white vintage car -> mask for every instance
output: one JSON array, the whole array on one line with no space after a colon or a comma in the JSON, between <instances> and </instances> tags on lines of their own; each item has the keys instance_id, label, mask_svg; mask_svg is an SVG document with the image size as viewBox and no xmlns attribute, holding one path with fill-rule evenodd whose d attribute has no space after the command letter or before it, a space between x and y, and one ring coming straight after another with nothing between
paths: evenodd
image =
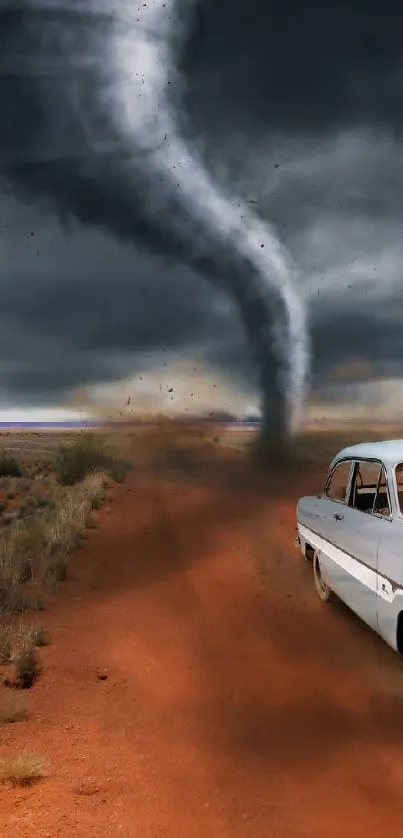
<instances>
[{"instance_id":1,"label":"white vintage car","mask_svg":"<svg viewBox=\"0 0 403 838\"><path fill-rule=\"evenodd\" d=\"M315 586L320 599L328 603L335 594L380 635L397 651L403 655L403 439L358 444L344 449L332 460L323 493L317 497L302 497L297 504L297 542L304 557L312 563Z\"/></svg>"}]
</instances>

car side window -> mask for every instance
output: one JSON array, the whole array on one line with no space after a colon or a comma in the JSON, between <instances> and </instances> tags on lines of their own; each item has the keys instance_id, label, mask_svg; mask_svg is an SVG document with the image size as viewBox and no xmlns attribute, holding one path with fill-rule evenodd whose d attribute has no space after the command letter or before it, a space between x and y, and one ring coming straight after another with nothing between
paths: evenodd
<instances>
[{"instance_id":1,"label":"car side window","mask_svg":"<svg viewBox=\"0 0 403 838\"><path fill-rule=\"evenodd\" d=\"M399 508L401 513L403 514L403 463L399 463L396 467L395 472L397 488Z\"/></svg>"},{"instance_id":2,"label":"car side window","mask_svg":"<svg viewBox=\"0 0 403 838\"><path fill-rule=\"evenodd\" d=\"M346 499L351 467L351 461L343 461L335 466L327 482L325 490L325 496L330 499L340 502L346 503Z\"/></svg>"},{"instance_id":3,"label":"car side window","mask_svg":"<svg viewBox=\"0 0 403 838\"><path fill-rule=\"evenodd\" d=\"M374 503L373 512L378 515L386 517L390 517L391 511L388 492L387 477L384 466L381 470L378 483L377 492Z\"/></svg>"},{"instance_id":4,"label":"car side window","mask_svg":"<svg viewBox=\"0 0 403 838\"><path fill-rule=\"evenodd\" d=\"M360 511L368 513L386 516L390 516L390 510L387 486L387 479L385 469L379 462L367 461L361 461L356 463L353 476L351 498L351 507Z\"/></svg>"}]
</instances>

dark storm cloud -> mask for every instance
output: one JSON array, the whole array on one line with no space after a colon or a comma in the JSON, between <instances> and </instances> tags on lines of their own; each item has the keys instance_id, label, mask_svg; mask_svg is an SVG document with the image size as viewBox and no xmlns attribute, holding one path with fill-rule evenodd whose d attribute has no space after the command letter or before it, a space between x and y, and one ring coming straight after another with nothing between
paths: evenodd
<instances>
[{"instance_id":1,"label":"dark storm cloud","mask_svg":"<svg viewBox=\"0 0 403 838\"><path fill-rule=\"evenodd\" d=\"M46 267L46 260L33 258L29 266L9 273L2 282L2 299L8 322L17 322L24 331L29 333L33 326L51 340L62 339L72 349L97 350L145 351L166 346L180 348L192 343L195 332L208 336L211 329L209 322L214 316L211 303L200 279L189 277L184 269L165 266L132 252L125 255L119 247L107 248L101 237L93 236L94 249L100 249L103 258L100 263L88 253L85 263L65 267L63 256L74 244L59 249L60 263ZM82 256L86 243L84 238L78 251ZM192 299L188 292L189 281L192 286ZM26 291L21 295L22 286Z\"/></svg>"},{"instance_id":2,"label":"dark storm cloud","mask_svg":"<svg viewBox=\"0 0 403 838\"><path fill-rule=\"evenodd\" d=\"M49 215L39 215L34 205L19 214L12 200L3 203L4 217L8 225L2 238L4 247L0 253L1 299L0 320L0 402L10 400L13 393L26 403L58 402L66 390L128 375L147 365L148 354L154 352L192 352L192 347L207 346L236 329L236 312L228 319L227 310L231 307L226 299L208 293L209 286L185 267L176 266L137 252L98 233L80 229L65 238ZM17 233L15 222L16 216L21 222Z\"/></svg>"},{"instance_id":3,"label":"dark storm cloud","mask_svg":"<svg viewBox=\"0 0 403 838\"><path fill-rule=\"evenodd\" d=\"M401 278L403 202L403 154L401 144L403 85L403 13L398 2L353 4L340 0L327 2L203 0L182 66L186 83L186 130L220 180L235 187L263 217L273 219L301 269L303 289L310 305L314 356L314 392L324 389L333 368L358 356L369 359L385 375L401 375L402 340L400 327L403 295ZM7 194L0 205L0 337L1 353L0 380L4 392L33 400L58 398L63 389L128 373L144 351L176 349L191 353L194 346L204 346L207 359L245 381L254 373L237 313L216 290L186 268L140 253L101 234L73 225L70 235L62 235L45 208L20 206ZM0 4L0 67L3 111L0 126L2 156L15 155L29 136L34 158L39 158L49 137L39 131L38 110L45 104L33 95L29 103L21 98L21 56L11 56L9 35L19 4ZM53 136L54 163L47 173L59 187L74 189L66 180L60 160L75 148L84 156L81 171L86 200L82 201L82 222L91 214L91 202L104 200L97 184L100 171L108 179L112 157L100 154L90 158L85 132L61 110L50 85L46 106L58 123ZM154 231L146 229L124 198L125 160L101 113L98 124L102 144L120 157L121 190L114 180L112 194L117 234L132 235L154 248ZM54 34L55 63L62 48L79 56L83 45ZM78 95L91 102L91 73ZM157 251L170 253L171 241L160 237ZM34 183L39 170L32 165L29 176ZM41 72L39 51L36 72ZM33 123L38 129L29 135Z\"/></svg>"},{"instance_id":4,"label":"dark storm cloud","mask_svg":"<svg viewBox=\"0 0 403 838\"><path fill-rule=\"evenodd\" d=\"M198 22L185 59L186 74L192 80L188 99L201 119L212 116L219 125L245 128L246 124L270 136L273 132L315 135L335 132L356 125L385 127L394 133L402 126L401 100L403 91L402 14L399 1L352 3L347 0L311 0L301 3L296 0L250 0L246 3L236 0L204 0L199 7Z\"/></svg>"},{"instance_id":5,"label":"dark storm cloud","mask_svg":"<svg viewBox=\"0 0 403 838\"><path fill-rule=\"evenodd\" d=\"M335 380L338 382L337 399L344 398L340 381L344 380L369 382L383 378L403 378L403 331L401 326L403 317L403 299L402 304L394 312L386 311L380 306L377 311L369 307L361 312L349 311L344 307L335 306L316 312L312 317L313 349L313 378L312 395L326 398L332 390ZM248 359L246 348L233 334L211 347L208 357L213 364L224 371L229 371L233 377L241 382L253 376L253 367ZM343 375L339 374L339 370L343 370Z\"/></svg>"}]
</instances>

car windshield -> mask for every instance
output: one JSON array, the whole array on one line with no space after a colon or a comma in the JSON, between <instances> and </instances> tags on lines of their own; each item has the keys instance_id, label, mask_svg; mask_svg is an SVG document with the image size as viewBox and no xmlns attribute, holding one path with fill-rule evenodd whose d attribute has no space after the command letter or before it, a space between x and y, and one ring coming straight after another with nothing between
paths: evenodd
<instances>
[{"instance_id":1,"label":"car windshield","mask_svg":"<svg viewBox=\"0 0 403 838\"><path fill-rule=\"evenodd\" d=\"M400 512L403 514L403 463L399 463L395 468L395 472L397 488L398 500Z\"/></svg>"}]
</instances>

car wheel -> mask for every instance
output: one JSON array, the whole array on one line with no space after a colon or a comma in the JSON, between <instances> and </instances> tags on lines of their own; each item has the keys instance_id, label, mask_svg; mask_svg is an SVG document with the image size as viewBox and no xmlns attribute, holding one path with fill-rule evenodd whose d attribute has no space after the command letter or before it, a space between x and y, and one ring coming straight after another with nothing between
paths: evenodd
<instances>
[{"instance_id":1,"label":"car wheel","mask_svg":"<svg viewBox=\"0 0 403 838\"><path fill-rule=\"evenodd\" d=\"M311 547L306 547L303 553L303 557L305 561L311 564L312 564L315 552L314 551Z\"/></svg>"},{"instance_id":2,"label":"car wheel","mask_svg":"<svg viewBox=\"0 0 403 838\"><path fill-rule=\"evenodd\" d=\"M313 558L313 568L314 582L317 593L322 602L330 602L334 596L332 591L328 585L324 581L322 577L321 570L320 562L316 551Z\"/></svg>"}]
</instances>

